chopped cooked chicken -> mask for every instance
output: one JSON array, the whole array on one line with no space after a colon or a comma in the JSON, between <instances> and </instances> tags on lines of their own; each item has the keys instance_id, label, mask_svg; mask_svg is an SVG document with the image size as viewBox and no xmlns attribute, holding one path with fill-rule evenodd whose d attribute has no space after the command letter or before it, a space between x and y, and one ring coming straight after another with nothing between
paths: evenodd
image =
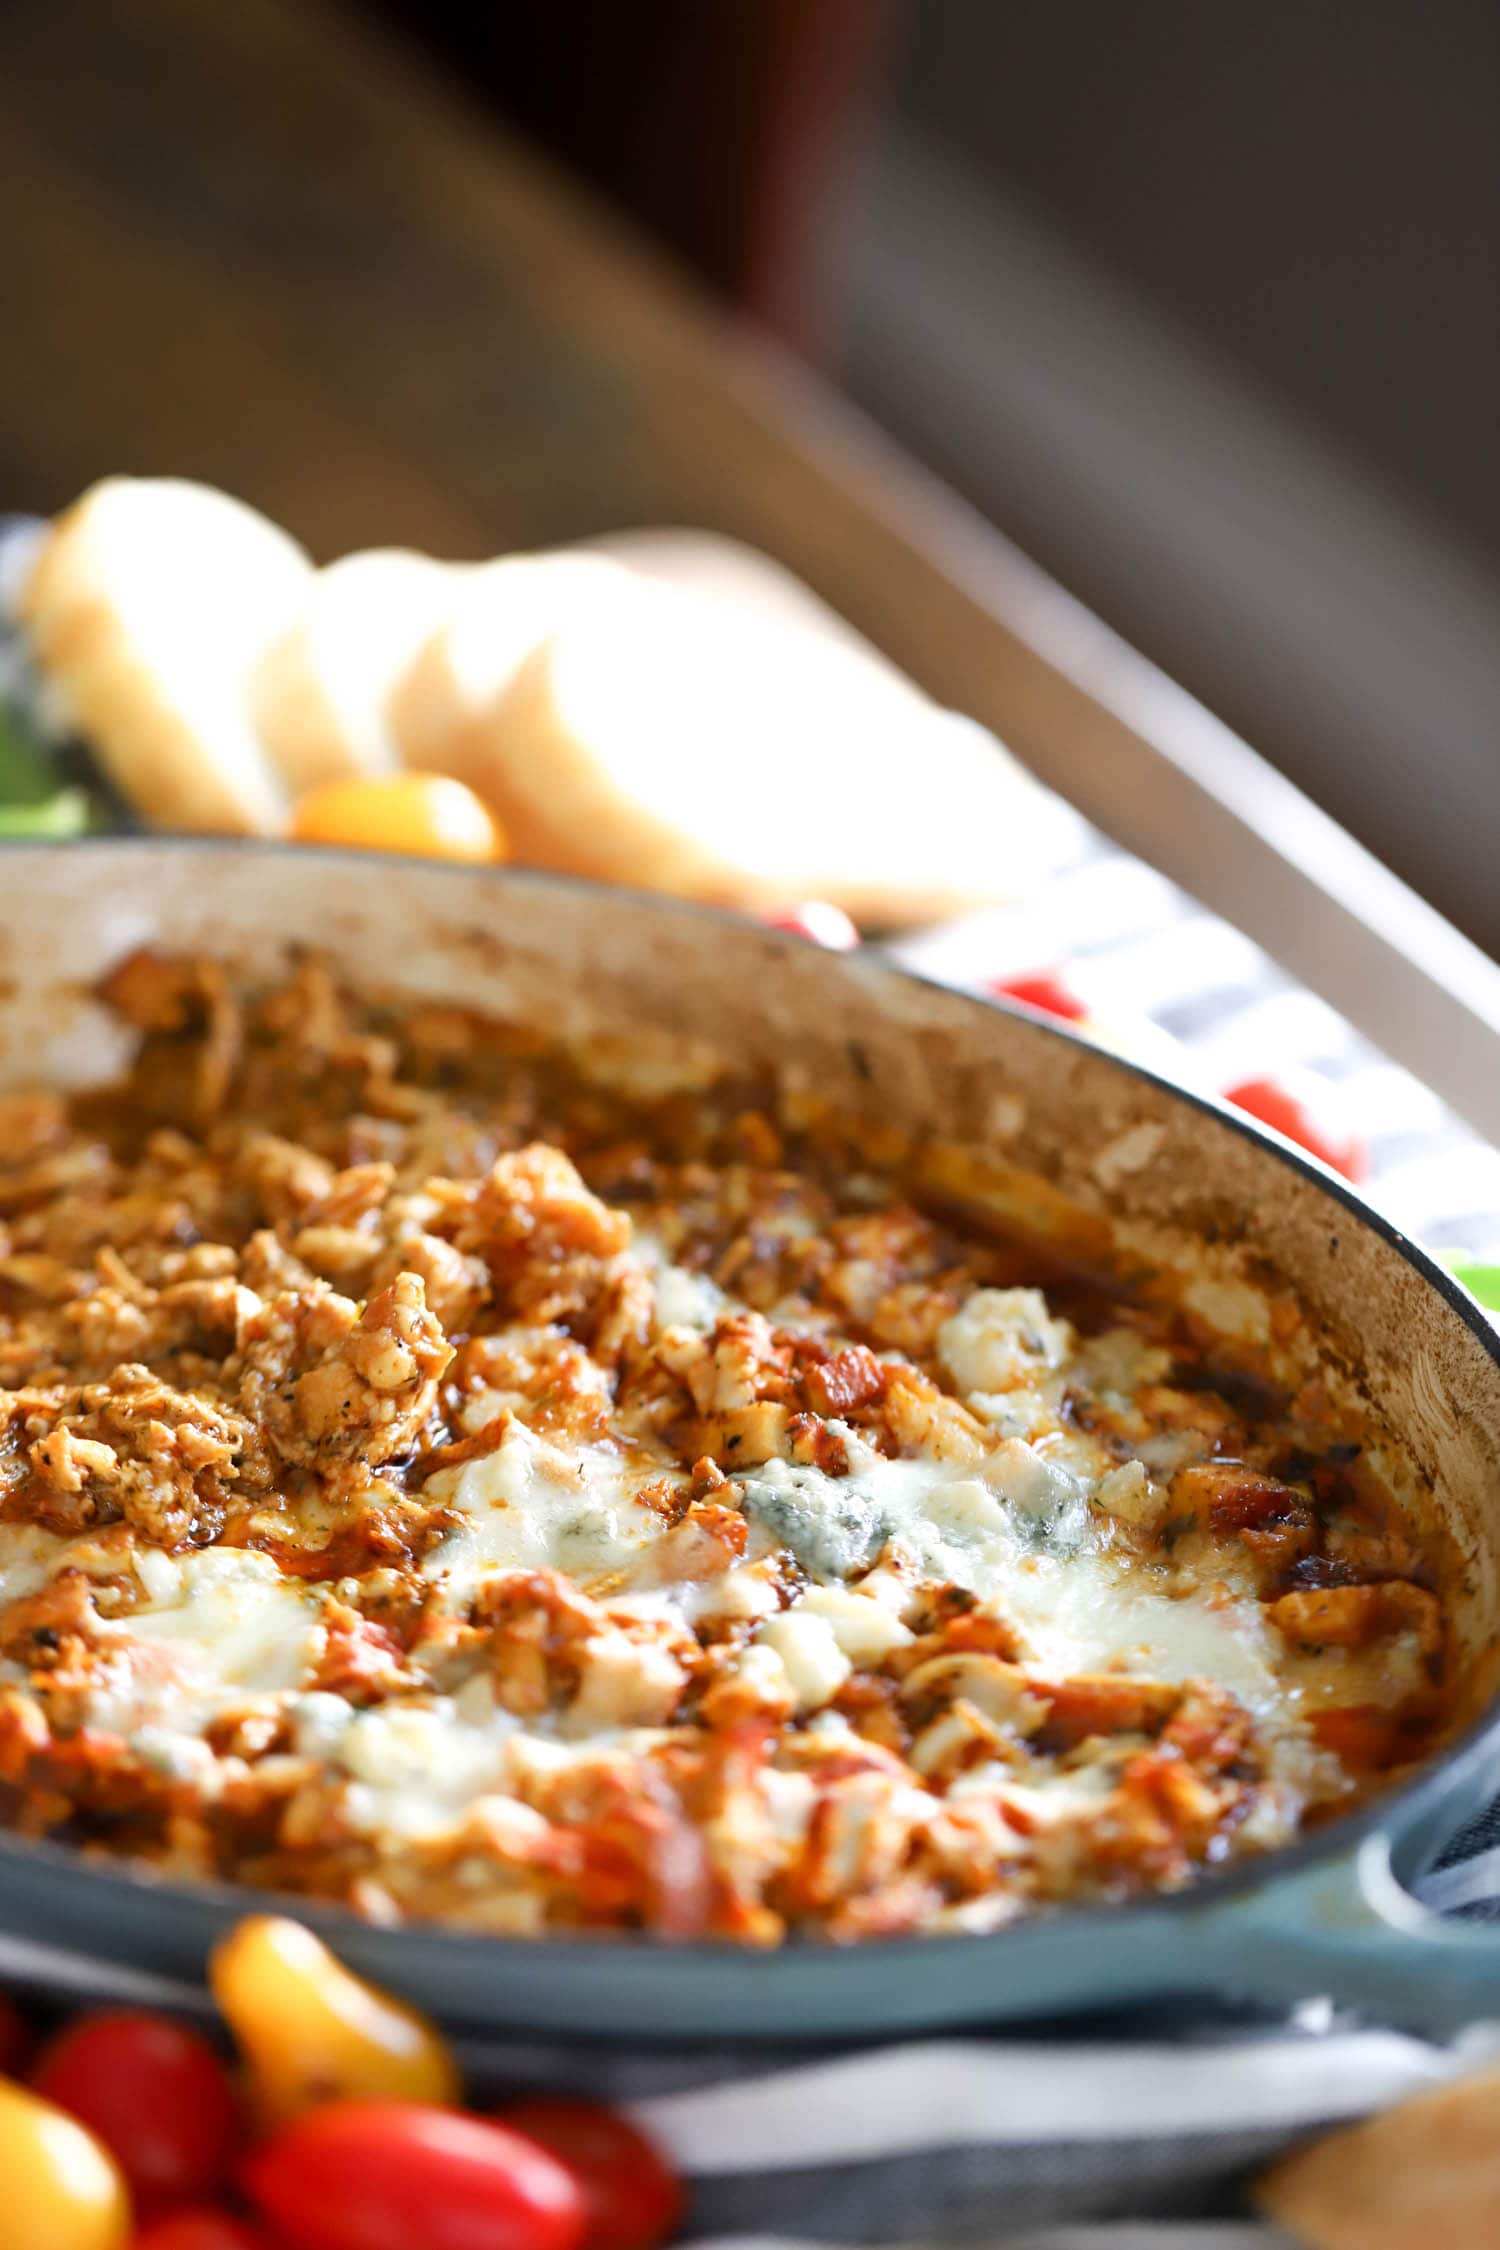
<instances>
[{"instance_id":1,"label":"chopped cooked chicken","mask_svg":"<svg viewBox=\"0 0 1500 2250\"><path fill-rule=\"evenodd\" d=\"M132 956L105 989L142 1044L125 1081L72 1103L50 1092L0 1100L0 1802L13 1825L170 1867L513 1935L596 1928L755 1944L995 1926L1028 1912L1192 1883L1226 1858L1275 1845L1428 1752L1456 1711L1442 1549L1420 1511L1398 1509L1313 1369L1277 1395L1220 1379L1164 1297L1104 1310L1096 1293L1039 1287L1027 1250L916 1210L855 1125L798 1126L741 1082L631 1099L529 1033L452 1007L364 1004L313 959L271 993L243 996L218 965Z\"/></svg>"}]
</instances>

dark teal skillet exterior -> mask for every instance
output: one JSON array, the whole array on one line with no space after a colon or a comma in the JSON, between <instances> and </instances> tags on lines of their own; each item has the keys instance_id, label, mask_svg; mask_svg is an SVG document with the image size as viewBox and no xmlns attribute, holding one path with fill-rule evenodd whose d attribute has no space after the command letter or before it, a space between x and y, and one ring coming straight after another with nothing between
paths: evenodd
<instances>
[{"instance_id":1,"label":"dark teal skillet exterior","mask_svg":"<svg viewBox=\"0 0 1500 2250\"><path fill-rule=\"evenodd\" d=\"M1316 1994L1409 2028L1443 2036L1480 2017L1500 2017L1500 1933L1431 1917L1398 1884L1394 1866L1420 1864L1423 1849L1500 1783L1493 1723L1427 1780L1371 1816L1177 1897L1032 1919L995 1934L758 1951L629 1940L512 1941L418 1927L384 1931L305 1898L275 1901L222 1887L171 1884L81 1861L64 1850L0 1840L0 1928L69 1955L69 1980L95 1997L129 1997L134 1972L198 1986L212 1944L249 1908L283 1907L323 1933L344 1960L471 2037L521 2032L633 2043L877 2039L968 2026L1053 2019L1149 2001L1290 2003Z\"/></svg>"}]
</instances>

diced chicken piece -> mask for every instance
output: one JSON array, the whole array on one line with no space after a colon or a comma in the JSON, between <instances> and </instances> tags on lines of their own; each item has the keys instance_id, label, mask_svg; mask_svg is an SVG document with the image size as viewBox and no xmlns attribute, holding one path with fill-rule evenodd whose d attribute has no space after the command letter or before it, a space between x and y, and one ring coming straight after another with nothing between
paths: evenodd
<instances>
[{"instance_id":1,"label":"diced chicken piece","mask_svg":"<svg viewBox=\"0 0 1500 2250\"><path fill-rule=\"evenodd\" d=\"M1047 1731L1067 1742L1079 1742L1092 1735L1158 1732L1182 1702L1184 1690L1180 1685L1115 1673L1080 1674L1054 1686L1038 1687L1037 1694L1045 1698Z\"/></svg>"},{"instance_id":2,"label":"diced chicken piece","mask_svg":"<svg viewBox=\"0 0 1500 2250\"><path fill-rule=\"evenodd\" d=\"M1285 1637L1303 1647L1364 1647L1376 1639L1401 1634L1413 1634L1425 1659L1436 1659L1443 1646L1442 1608L1435 1595L1407 1581L1395 1580L1380 1583L1290 1592L1268 1605L1267 1615Z\"/></svg>"},{"instance_id":3,"label":"diced chicken piece","mask_svg":"<svg viewBox=\"0 0 1500 2250\"><path fill-rule=\"evenodd\" d=\"M701 1414L723 1413L769 1399L783 1399L787 1396L790 1356L786 1347L778 1342L769 1322L760 1313L745 1311L722 1317L708 1338L685 1330L669 1331L657 1349L658 1359L680 1377Z\"/></svg>"},{"instance_id":4,"label":"diced chicken piece","mask_svg":"<svg viewBox=\"0 0 1500 2250\"><path fill-rule=\"evenodd\" d=\"M970 1464L977 1463L987 1451L987 1432L968 1409L911 1368L892 1368L883 1404L883 1423L899 1450L910 1455L928 1454L938 1460Z\"/></svg>"},{"instance_id":5,"label":"diced chicken piece","mask_svg":"<svg viewBox=\"0 0 1500 2250\"><path fill-rule=\"evenodd\" d=\"M906 1674L901 1689L903 1703L919 1710L941 1708L962 1699L1000 1726L1024 1736L1035 1733L1046 1720L1048 1709L1044 1691L1034 1692L1025 1675L1014 1665L994 1655L962 1652L933 1657Z\"/></svg>"},{"instance_id":6,"label":"diced chicken piece","mask_svg":"<svg viewBox=\"0 0 1500 2250\"><path fill-rule=\"evenodd\" d=\"M729 1474L787 1455L790 1411L784 1404L762 1401L701 1418L691 1429L691 1450L716 1462Z\"/></svg>"},{"instance_id":7,"label":"diced chicken piece","mask_svg":"<svg viewBox=\"0 0 1500 2250\"><path fill-rule=\"evenodd\" d=\"M59 1096L49 1093L17 1094L0 1098L0 1165L8 1168L30 1163L67 1142L69 1128L66 1106Z\"/></svg>"},{"instance_id":8,"label":"diced chicken piece","mask_svg":"<svg viewBox=\"0 0 1500 2250\"><path fill-rule=\"evenodd\" d=\"M263 1488L268 1474L253 1427L238 1415L217 1406L201 1394L176 1390L142 1365L123 1364L107 1380L71 1394L77 1408L32 1440L28 1455L40 1488L39 1519L65 1532L122 1518L161 1546L171 1546L187 1537L210 1536L220 1527L229 1491Z\"/></svg>"},{"instance_id":9,"label":"diced chicken piece","mask_svg":"<svg viewBox=\"0 0 1500 2250\"><path fill-rule=\"evenodd\" d=\"M315 1153L275 1135L261 1133L248 1142L236 1161L236 1173L255 1196L263 1215L274 1225L295 1223L323 1205L334 1180L333 1168Z\"/></svg>"},{"instance_id":10,"label":"diced chicken piece","mask_svg":"<svg viewBox=\"0 0 1500 2250\"><path fill-rule=\"evenodd\" d=\"M415 1438L434 1405L438 1381L454 1355L440 1327L426 1306L422 1282L415 1274L401 1274L368 1305L344 1341L329 1358L300 1376L294 1384L296 1417L307 1437L309 1455L358 1453L370 1463L381 1461L406 1448Z\"/></svg>"},{"instance_id":11,"label":"diced chicken piece","mask_svg":"<svg viewBox=\"0 0 1500 2250\"><path fill-rule=\"evenodd\" d=\"M162 1115L180 1124L184 1110L199 1124L205 1124L223 1111L243 1049L243 1017L223 965L211 959L166 958L143 949L121 962L99 988L103 1001L146 1034L152 1061L160 1066L151 1072Z\"/></svg>"},{"instance_id":12,"label":"diced chicken piece","mask_svg":"<svg viewBox=\"0 0 1500 2250\"><path fill-rule=\"evenodd\" d=\"M480 1248L499 1266L513 1260L554 1260L579 1254L609 1259L628 1247L632 1230L628 1214L608 1207L588 1189L572 1162L557 1147L536 1143L498 1158L475 1198L472 1215L472 1247Z\"/></svg>"},{"instance_id":13,"label":"diced chicken piece","mask_svg":"<svg viewBox=\"0 0 1500 2250\"><path fill-rule=\"evenodd\" d=\"M355 1305L324 1288L274 1298L252 1322L242 1357L240 1396L245 1412L261 1420L282 1459L311 1463L355 1456L372 1465L388 1459L413 1444L432 1410L439 1380L452 1358L452 1349L425 1303L422 1281L414 1274L400 1274L359 1313Z\"/></svg>"},{"instance_id":14,"label":"diced chicken piece","mask_svg":"<svg viewBox=\"0 0 1500 2250\"><path fill-rule=\"evenodd\" d=\"M883 1396L889 1377L889 1370L866 1346L856 1345L842 1350L825 1361L807 1368L802 1384L810 1406L820 1415L842 1418L854 1410Z\"/></svg>"},{"instance_id":15,"label":"diced chicken piece","mask_svg":"<svg viewBox=\"0 0 1500 2250\"><path fill-rule=\"evenodd\" d=\"M1316 1523L1308 1501L1294 1489L1241 1464L1209 1461L1179 1469L1171 1484L1171 1509L1191 1515L1212 1538L1237 1538L1269 1575L1284 1573L1312 1550L1316 1536Z\"/></svg>"},{"instance_id":16,"label":"diced chicken piece","mask_svg":"<svg viewBox=\"0 0 1500 2250\"><path fill-rule=\"evenodd\" d=\"M1136 1530L1149 1531L1158 1527L1167 1513L1168 1496L1153 1482L1141 1460L1132 1460L1104 1473L1094 1491L1094 1503L1110 1517Z\"/></svg>"}]
</instances>

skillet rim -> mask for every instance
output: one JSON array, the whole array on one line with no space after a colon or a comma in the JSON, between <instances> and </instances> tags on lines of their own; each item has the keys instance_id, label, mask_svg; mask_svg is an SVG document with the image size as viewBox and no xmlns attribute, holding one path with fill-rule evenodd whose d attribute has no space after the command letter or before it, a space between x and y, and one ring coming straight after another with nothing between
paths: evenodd
<instances>
[{"instance_id":1,"label":"skillet rim","mask_svg":"<svg viewBox=\"0 0 1500 2250\"><path fill-rule=\"evenodd\" d=\"M1311 1868L1350 1858L1365 1838L1384 1833L1398 1843L1443 1803L1453 1804L1500 1745L1499 1686L1487 1704L1449 1744L1402 1785L1284 1845L1211 1872L1185 1889L1149 1891L1124 1901L1068 1906L994 1930L866 1939L846 1946L813 1939L790 1939L772 1957L848 1962L847 1977L867 1958L899 1967L1043 1931L1128 1929L1153 1915L1202 1914ZM382 1929L336 1901L215 1880L191 1881L160 1875L143 1863L92 1860L77 1848L0 1829L0 1879L11 1865L55 1871L59 1880L106 1892L123 1883L139 1897L225 1915L283 1910L334 1938L341 1929L396 1943L405 1937L452 1960L477 1947L524 1961L575 1960L590 1952L602 1965L624 1953L713 1968L764 1956L724 1941L670 1941L635 1933L513 1938L422 1920ZM1166 1077L1150 1065L1100 1046L1066 1025L1004 999L948 985L892 959L876 941L852 954L825 952L830 974L857 959L887 978L1018 1021L1031 1032L1134 1078L1232 1130L1311 1184L1394 1251L1467 1327L1500 1375L1500 1327L1448 1272L1345 1179L1240 1111ZM410 872L474 887L497 882L518 888L573 891L643 911L756 934L779 950L805 947L810 941L728 908L553 870L503 864L455 864L404 853L249 837L102 832L78 838L0 838L0 866L10 855L65 859L113 850L132 857L165 851L188 859L262 856Z\"/></svg>"}]
</instances>

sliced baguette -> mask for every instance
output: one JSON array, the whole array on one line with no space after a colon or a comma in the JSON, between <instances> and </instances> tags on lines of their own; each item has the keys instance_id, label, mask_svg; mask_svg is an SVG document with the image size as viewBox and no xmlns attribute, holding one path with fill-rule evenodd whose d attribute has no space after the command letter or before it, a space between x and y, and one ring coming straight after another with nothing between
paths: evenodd
<instances>
[{"instance_id":1,"label":"sliced baguette","mask_svg":"<svg viewBox=\"0 0 1500 2250\"><path fill-rule=\"evenodd\" d=\"M393 688L388 707L391 734L403 765L448 773L485 793L487 714L508 689L524 660L571 615L608 603L633 582L624 566L595 554L561 551L507 556L467 570L446 619L433 630Z\"/></svg>"},{"instance_id":2,"label":"sliced baguette","mask_svg":"<svg viewBox=\"0 0 1500 2250\"><path fill-rule=\"evenodd\" d=\"M145 819L165 827L235 833L271 833L284 819L284 793L249 718L249 671L267 642L285 628L303 595L312 568L296 543L262 515L219 491L182 480L114 477L95 485L54 524L21 591L19 611L42 675L117 787Z\"/></svg>"},{"instance_id":3,"label":"sliced baguette","mask_svg":"<svg viewBox=\"0 0 1500 2250\"><path fill-rule=\"evenodd\" d=\"M1072 837L1072 816L982 729L937 707L863 653L785 624L753 620L723 602L639 581L572 620L539 648L469 731L475 782L500 816L521 860L701 899L765 907L824 897L871 926L898 927L992 905L1029 888Z\"/></svg>"},{"instance_id":4,"label":"sliced baguette","mask_svg":"<svg viewBox=\"0 0 1500 2250\"><path fill-rule=\"evenodd\" d=\"M352 554L316 573L308 583L305 602L297 618L260 656L251 679L251 715L278 771L294 796L328 780L394 771L400 763L386 713L391 696L421 650L446 619L472 566L453 565L408 550L382 549Z\"/></svg>"},{"instance_id":5,"label":"sliced baguette","mask_svg":"<svg viewBox=\"0 0 1500 2250\"><path fill-rule=\"evenodd\" d=\"M1494 2068L1418 2094L1382 2113L1297 2149L1263 2174L1253 2190L1255 2202L1309 2250L1481 2250L1500 2241L1500 2071Z\"/></svg>"}]
</instances>

